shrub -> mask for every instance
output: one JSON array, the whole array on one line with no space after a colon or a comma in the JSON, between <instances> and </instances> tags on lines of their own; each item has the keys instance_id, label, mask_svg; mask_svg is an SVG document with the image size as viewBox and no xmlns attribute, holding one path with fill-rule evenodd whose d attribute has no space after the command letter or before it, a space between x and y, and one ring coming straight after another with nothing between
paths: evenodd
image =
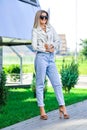
<instances>
[{"instance_id":1,"label":"shrub","mask_svg":"<svg viewBox=\"0 0 87 130\"><path fill-rule=\"evenodd\" d=\"M15 73L19 74L20 73L20 69L19 65L15 65L14 64L10 65L10 66L6 68L5 66L4 68L5 72L10 74Z\"/></svg>"},{"instance_id":2,"label":"shrub","mask_svg":"<svg viewBox=\"0 0 87 130\"><path fill-rule=\"evenodd\" d=\"M18 80L19 82L20 77L19 73L20 75L20 69L19 65L13 65L15 64L11 65L10 66L6 68L7 67L4 68L6 73L9 74L10 74L11 80L13 81L17 81Z\"/></svg>"},{"instance_id":3,"label":"shrub","mask_svg":"<svg viewBox=\"0 0 87 130\"><path fill-rule=\"evenodd\" d=\"M1 106L6 104L7 94L7 87L5 86L6 82L6 75L4 71L0 72L0 109L1 107Z\"/></svg>"},{"instance_id":4,"label":"shrub","mask_svg":"<svg viewBox=\"0 0 87 130\"><path fill-rule=\"evenodd\" d=\"M75 87L73 86L77 83L79 74L78 68L78 64L76 64L73 60L71 63L67 65L68 64L63 64L62 67L61 71L60 71L62 83L63 87L66 93L67 90L68 92L69 93L72 87Z\"/></svg>"}]
</instances>

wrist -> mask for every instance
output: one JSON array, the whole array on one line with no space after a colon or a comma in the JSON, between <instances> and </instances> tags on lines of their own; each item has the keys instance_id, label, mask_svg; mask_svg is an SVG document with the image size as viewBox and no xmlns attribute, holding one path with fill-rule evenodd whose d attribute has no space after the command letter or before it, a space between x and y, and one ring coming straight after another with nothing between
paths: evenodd
<instances>
[{"instance_id":1,"label":"wrist","mask_svg":"<svg viewBox=\"0 0 87 130\"><path fill-rule=\"evenodd\" d=\"M50 49L48 48L47 47L46 52L50 52Z\"/></svg>"}]
</instances>

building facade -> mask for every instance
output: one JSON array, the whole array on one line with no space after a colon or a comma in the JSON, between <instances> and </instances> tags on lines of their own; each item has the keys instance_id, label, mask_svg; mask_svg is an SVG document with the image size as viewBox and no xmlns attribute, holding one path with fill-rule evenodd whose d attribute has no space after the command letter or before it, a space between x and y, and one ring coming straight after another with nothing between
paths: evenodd
<instances>
[{"instance_id":1,"label":"building facade","mask_svg":"<svg viewBox=\"0 0 87 130\"><path fill-rule=\"evenodd\" d=\"M60 55L66 55L67 53L67 48L66 35L64 34L59 34L62 44L61 45L59 52Z\"/></svg>"}]
</instances>

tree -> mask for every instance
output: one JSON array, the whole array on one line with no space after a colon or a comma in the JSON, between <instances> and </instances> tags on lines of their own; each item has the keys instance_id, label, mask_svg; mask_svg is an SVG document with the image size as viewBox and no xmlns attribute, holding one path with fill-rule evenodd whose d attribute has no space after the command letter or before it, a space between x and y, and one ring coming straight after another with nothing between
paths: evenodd
<instances>
[{"instance_id":1,"label":"tree","mask_svg":"<svg viewBox=\"0 0 87 130\"><path fill-rule=\"evenodd\" d=\"M81 52L85 57L87 60L87 39L83 40L80 41L83 41L79 44L82 45L83 48Z\"/></svg>"}]
</instances>

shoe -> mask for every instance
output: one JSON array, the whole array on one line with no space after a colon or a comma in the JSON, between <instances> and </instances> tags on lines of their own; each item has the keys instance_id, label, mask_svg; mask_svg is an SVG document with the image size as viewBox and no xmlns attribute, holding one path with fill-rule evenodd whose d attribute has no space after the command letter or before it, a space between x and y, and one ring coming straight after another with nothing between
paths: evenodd
<instances>
[{"instance_id":1,"label":"shoe","mask_svg":"<svg viewBox=\"0 0 87 130\"><path fill-rule=\"evenodd\" d=\"M48 118L48 116L46 115L42 115L41 114L40 119L45 120L49 119Z\"/></svg>"},{"instance_id":2,"label":"shoe","mask_svg":"<svg viewBox=\"0 0 87 130\"><path fill-rule=\"evenodd\" d=\"M63 108L60 107L59 109L60 119L61 119L63 115L64 119L69 119L70 117L66 112L65 114Z\"/></svg>"}]
</instances>

